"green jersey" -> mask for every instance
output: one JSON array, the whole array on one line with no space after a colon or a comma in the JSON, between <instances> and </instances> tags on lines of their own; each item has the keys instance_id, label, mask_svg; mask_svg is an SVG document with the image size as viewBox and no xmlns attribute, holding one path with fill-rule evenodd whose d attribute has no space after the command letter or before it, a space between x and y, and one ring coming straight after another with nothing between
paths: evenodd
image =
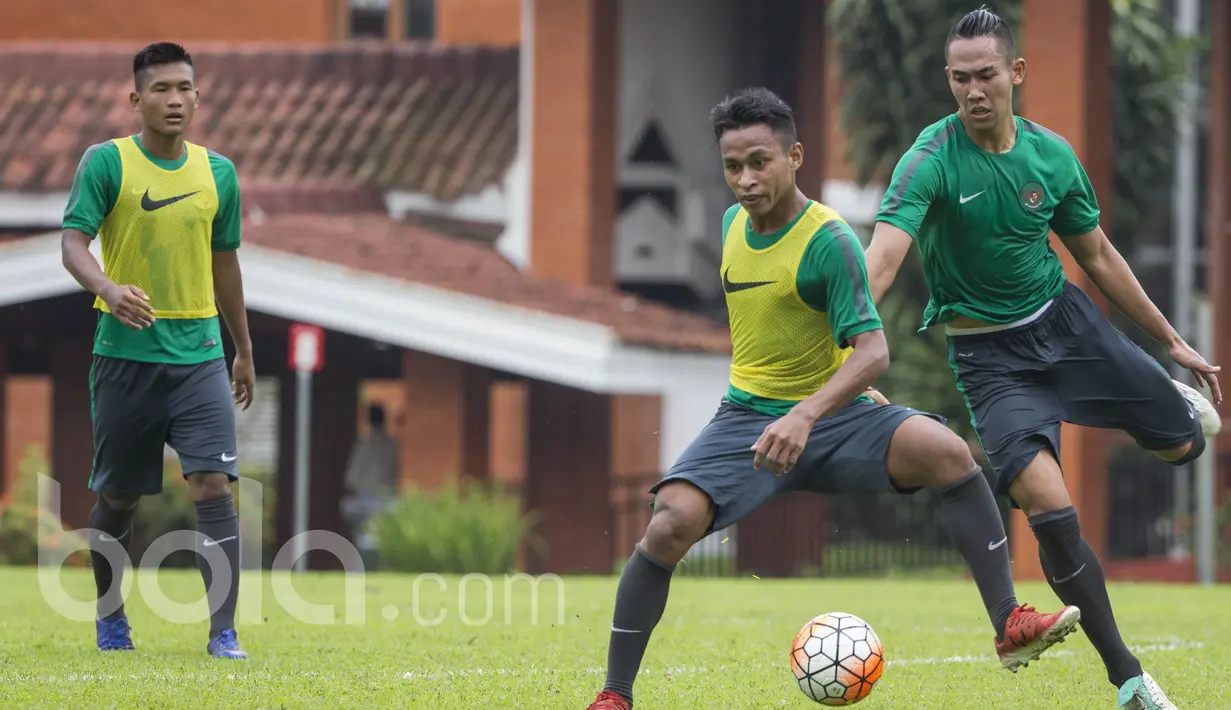
<instances>
[{"instance_id":1,"label":"green jersey","mask_svg":"<svg viewBox=\"0 0 1231 710\"><path fill-rule=\"evenodd\" d=\"M1099 206L1086 172L1070 145L1060 135L1018 116L1015 147L1003 154L986 153L973 142L955 113L923 130L910 150L898 161L877 219L904 230L919 245L930 295L922 328L963 316L994 324L1010 323L1032 314L1061 292L1065 279L1062 265L1049 240L1049 230L1064 238L1091 233L1099 224Z\"/></svg>"},{"instance_id":2,"label":"green jersey","mask_svg":"<svg viewBox=\"0 0 1231 710\"><path fill-rule=\"evenodd\" d=\"M208 252L236 250L240 245L242 221L239 185L232 161L197 146L188 146L180 160L161 160L149 154L135 137L98 143L86 150L78 166L62 224L96 238L101 232L128 233L123 242L103 239L104 262L109 274L117 269L122 283L133 283L128 277L137 277L150 284L159 284L158 294L151 294L156 308L169 292L183 300L195 285L213 282L199 271L210 268ZM202 285L203 293L194 293L196 310L156 319L152 327L133 331L102 308L95 335L94 354L143 362L189 365L223 357L221 326L214 307L212 289ZM182 197L153 201L151 188L157 198L169 189ZM196 234L203 241L199 247L192 246Z\"/></svg>"}]
</instances>

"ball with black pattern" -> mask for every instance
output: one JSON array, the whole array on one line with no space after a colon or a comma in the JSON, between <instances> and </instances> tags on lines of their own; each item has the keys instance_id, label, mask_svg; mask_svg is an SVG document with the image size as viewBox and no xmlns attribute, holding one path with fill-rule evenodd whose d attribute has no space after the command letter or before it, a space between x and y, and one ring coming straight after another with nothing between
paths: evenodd
<instances>
[{"instance_id":1,"label":"ball with black pattern","mask_svg":"<svg viewBox=\"0 0 1231 710\"><path fill-rule=\"evenodd\" d=\"M857 616L843 612L832 612L817 616L805 624L796 635L792 645L790 663L793 673L801 691L809 698L823 705L834 706L851 705L867 697L883 674L885 662L882 644L872 627Z\"/></svg>"}]
</instances>

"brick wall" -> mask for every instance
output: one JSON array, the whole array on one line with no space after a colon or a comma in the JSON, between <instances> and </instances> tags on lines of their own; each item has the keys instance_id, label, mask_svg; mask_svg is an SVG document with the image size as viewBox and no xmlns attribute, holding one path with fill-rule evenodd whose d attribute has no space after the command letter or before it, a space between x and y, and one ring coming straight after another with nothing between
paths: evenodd
<instances>
[{"instance_id":1,"label":"brick wall","mask_svg":"<svg viewBox=\"0 0 1231 710\"><path fill-rule=\"evenodd\" d=\"M436 13L436 23L437 43L443 45L472 44L484 44L502 46L514 46L519 43L521 32L521 0L437 0Z\"/></svg>"},{"instance_id":2,"label":"brick wall","mask_svg":"<svg viewBox=\"0 0 1231 710\"><path fill-rule=\"evenodd\" d=\"M195 40L313 42L329 40L334 22L332 0L212 0L208 3L176 3L173 10L167 4L138 0L4 0L0 5L0 40L107 40L145 42L163 39L187 42Z\"/></svg>"}]
</instances>

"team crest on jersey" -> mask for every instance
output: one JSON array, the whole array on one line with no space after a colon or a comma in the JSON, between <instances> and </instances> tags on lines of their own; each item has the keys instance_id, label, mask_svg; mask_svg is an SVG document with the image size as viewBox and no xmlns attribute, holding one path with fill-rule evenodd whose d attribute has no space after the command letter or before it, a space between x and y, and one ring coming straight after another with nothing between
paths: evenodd
<instances>
[{"instance_id":1,"label":"team crest on jersey","mask_svg":"<svg viewBox=\"0 0 1231 710\"><path fill-rule=\"evenodd\" d=\"M1035 181L1030 181L1023 186L1020 192L1020 196L1022 204L1026 209L1032 211L1036 210L1043 205L1045 195L1043 187L1041 184Z\"/></svg>"}]
</instances>

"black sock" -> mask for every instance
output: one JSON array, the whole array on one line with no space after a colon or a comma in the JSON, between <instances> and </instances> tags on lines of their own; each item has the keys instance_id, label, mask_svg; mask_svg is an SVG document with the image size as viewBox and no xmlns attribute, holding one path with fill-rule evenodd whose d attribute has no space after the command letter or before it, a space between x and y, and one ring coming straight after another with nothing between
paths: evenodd
<instances>
[{"instance_id":1,"label":"black sock","mask_svg":"<svg viewBox=\"0 0 1231 710\"><path fill-rule=\"evenodd\" d=\"M90 535L89 546L97 593L97 614L99 618L125 616L121 586L124 568L120 561L127 558L127 550L132 538L132 525L135 509L117 510L113 508L100 497L89 514L88 527L98 532ZM109 557L117 562L116 566L111 564Z\"/></svg>"},{"instance_id":2,"label":"black sock","mask_svg":"<svg viewBox=\"0 0 1231 710\"><path fill-rule=\"evenodd\" d=\"M198 565L206 587L211 617L210 638L215 636L223 629L234 629L234 618L238 595L240 569L239 565L240 545L238 520L231 493L221 497L196 502L197 514L197 530L209 541L208 546L216 546L224 552L231 571L230 586L209 591L213 578L212 570L205 556L206 549L198 550Z\"/></svg>"},{"instance_id":3,"label":"black sock","mask_svg":"<svg viewBox=\"0 0 1231 710\"><path fill-rule=\"evenodd\" d=\"M653 559L638 545L622 573L617 591L608 658L608 672L605 690L615 692L632 703L632 688L651 634L664 613L674 567Z\"/></svg>"},{"instance_id":4,"label":"black sock","mask_svg":"<svg viewBox=\"0 0 1231 710\"><path fill-rule=\"evenodd\" d=\"M1101 564L1081 533L1077 512L1073 506L1031 517L1029 521L1038 541L1042 568L1053 591L1064 604L1081 608L1081 624L1088 638L1103 659L1111 683L1118 688L1126 681L1142 674L1141 665L1122 640L1114 618Z\"/></svg>"},{"instance_id":5,"label":"black sock","mask_svg":"<svg viewBox=\"0 0 1231 710\"><path fill-rule=\"evenodd\" d=\"M1016 599L1006 532L994 497L981 468L977 467L961 480L939 491L951 536L967 563L981 595L998 641L1002 639L1007 619L1018 604Z\"/></svg>"}]
</instances>

